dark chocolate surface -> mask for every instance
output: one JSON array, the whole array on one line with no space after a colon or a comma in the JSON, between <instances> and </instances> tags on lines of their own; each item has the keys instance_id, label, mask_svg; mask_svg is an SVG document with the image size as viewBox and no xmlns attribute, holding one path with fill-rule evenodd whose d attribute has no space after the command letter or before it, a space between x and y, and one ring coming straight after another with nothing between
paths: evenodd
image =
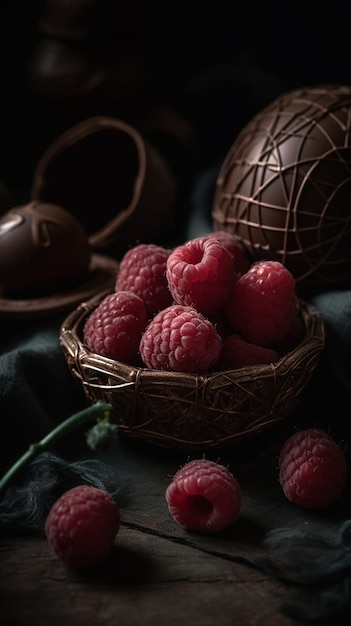
<instances>
[{"instance_id":1,"label":"dark chocolate surface","mask_svg":"<svg viewBox=\"0 0 351 626\"><path fill-rule=\"evenodd\" d=\"M50 294L59 292L75 285L85 278L88 272L91 252L87 237L81 224L68 211L56 205L34 201L11 209L0 218L0 283L7 294L24 297Z\"/></svg>"},{"instance_id":2,"label":"dark chocolate surface","mask_svg":"<svg viewBox=\"0 0 351 626\"><path fill-rule=\"evenodd\" d=\"M118 261L107 256L92 253L84 228L74 215L57 205L33 201L26 204L14 207L0 217L0 316L28 318L57 314L72 308L102 289L113 287L118 268Z\"/></svg>"},{"instance_id":3,"label":"dark chocolate surface","mask_svg":"<svg viewBox=\"0 0 351 626\"><path fill-rule=\"evenodd\" d=\"M283 94L260 112L245 126L234 142L223 163L218 177L212 211L215 228L226 230L238 236L253 259L274 258L284 263L293 274L301 290L308 293L349 283L351 278L351 215L349 206L351 193L351 136L350 131L351 87L339 85L323 85L296 89Z\"/></svg>"}]
</instances>

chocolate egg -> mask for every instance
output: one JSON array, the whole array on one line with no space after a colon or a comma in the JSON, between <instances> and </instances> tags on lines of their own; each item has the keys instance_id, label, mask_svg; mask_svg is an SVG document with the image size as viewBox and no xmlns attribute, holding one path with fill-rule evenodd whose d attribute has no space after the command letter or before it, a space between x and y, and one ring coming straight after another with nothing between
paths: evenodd
<instances>
[{"instance_id":1,"label":"chocolate egg","mask_svg":"<svg viewBox=\"0 0 351 626\"><path fill-rule=\"evenodd\" d=\"M212 209L213 226L215 230L224 230L238 236L252 260L270 258L283 262L293 274L301 294L305 295L351 284L351 87L340 85L321 85L295 89L281 95L252 119L238 135L222 164L217 180Z\"/></svg>"},{"instance_id":2,"label":"chocolate egg","mask_svg":"<svg viewBox=\"0 0 351 626\"><path fill-rule=\"evenodd\" d=\"M87 236L79 221L67 211L60 206L34 201L27 204L15 207L3 214L0 219L0 285L6 296L25 297L33 297L59 293L60 291L73 287L86 277L88 272L91 254Z\"/></svg>"}]
</instances>

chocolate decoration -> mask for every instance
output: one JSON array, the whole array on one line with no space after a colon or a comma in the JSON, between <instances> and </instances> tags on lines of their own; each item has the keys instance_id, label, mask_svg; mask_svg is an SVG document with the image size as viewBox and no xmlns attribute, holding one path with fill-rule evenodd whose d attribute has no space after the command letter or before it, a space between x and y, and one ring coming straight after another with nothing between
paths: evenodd
<instances>
[{"instance_id":1,"label":"chocolate decoration","mask_svg":"<svg viewBox=\"0 0 351 626\"><path fill-rule=\"evenodd\" d=\"M119 265L116 260L103 255L93 254L90 261L89 271L85 279L73 288L62 291L56 294L47 295L31 298L12 298L3 296L0 286L0 317L7 317L13 319L35 319L63 313L71 310L92 298L95 294L105 290L111 292L114 288Z\"/></svg>"},{"instance_id":2,"label":"chocolate decoration","mask_svg":"<svg viewBox=\"0 0 351 626\"><path fill-rule=\"evenodd\" d=\"M68 212L59 206L34 201L27 204L12 208L0 218L0 284L5 295L9 297L15 296L21 298L56 294L63 290L77 285L87 277L90 262L91 252L86 233L80 223Z\"/></svg>"},{"instance_id":3,"label":"chocolate decoration","mask_svg":"<svg viewBox=\"0 0 351 626\"><path fill-rule=\"evenodd\" d=\"M135 129L123 121L113 117L94 116L75 125L58 137L43 153L35 169L31 191L31 199L58 204L75 216L87 232L90 246L95 251L101 251L120 260L128 248L139 243L156 242L171 232L175 224L175 212L177 204L177 187L175 177L162 154Z\"/></svg>"},{"instance_id":4,"label":"chocolate decoration","mask_svg":"<svg viewBox=\"0 0 351 626\"><path fill-rule=\"evenodd\" d=\"M285 264L293 274L300 293L307 295L351 283L351 87L340 85L321 85L296 89L283 94L255 116L243 129L235 140L221 167L216 186L212 209L213 226L215 230L225 230L237 236L253 260L272 258Z\"/></svg>"}]
</instances>

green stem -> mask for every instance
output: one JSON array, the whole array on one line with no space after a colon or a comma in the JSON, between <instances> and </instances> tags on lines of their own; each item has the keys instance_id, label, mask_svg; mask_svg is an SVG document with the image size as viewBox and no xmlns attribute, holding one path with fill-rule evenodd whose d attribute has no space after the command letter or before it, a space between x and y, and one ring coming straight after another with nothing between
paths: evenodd
<instances>
[{"instance_id":1,"label":"green stem","mask_svg":"<svg viewBox=\"0 0 351 626\"><path fill-rule=\"evenodd\" d=\"M28 464L32 460L45 450L51 445L55 443L72 430L85 423L104 419L108 420L111 413L111 409L110 405L103 401L99 400L94 404L73 415L65 420L46 435L43 439L36 443L31 444L27 450L2 477L0 481L0 494L9 484Z\"/></svg>"}]
</instances>

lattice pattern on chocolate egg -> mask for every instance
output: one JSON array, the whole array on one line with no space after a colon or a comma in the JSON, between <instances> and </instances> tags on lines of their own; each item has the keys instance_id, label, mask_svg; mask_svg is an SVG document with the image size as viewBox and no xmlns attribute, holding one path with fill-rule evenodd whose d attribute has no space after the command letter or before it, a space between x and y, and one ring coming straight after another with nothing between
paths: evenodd
<instances>
[{"instance_id":1,"label":"lattice pattern on chocolate egg","mask_svg":"<svg viewBox=\"0 0 351 626\"><path fill-rule=\"evenodd\" d=\"M226 230L238 236L253 259L273 258L282 262L292 271L301 289L307 293L322 290L329 286L350 283L351 271L351 87L327 85L318 87L299 89L284 94L255 116L237 137L223 163L217 181L212 211L214 229Z\"/></svg>"}]
</instances>

